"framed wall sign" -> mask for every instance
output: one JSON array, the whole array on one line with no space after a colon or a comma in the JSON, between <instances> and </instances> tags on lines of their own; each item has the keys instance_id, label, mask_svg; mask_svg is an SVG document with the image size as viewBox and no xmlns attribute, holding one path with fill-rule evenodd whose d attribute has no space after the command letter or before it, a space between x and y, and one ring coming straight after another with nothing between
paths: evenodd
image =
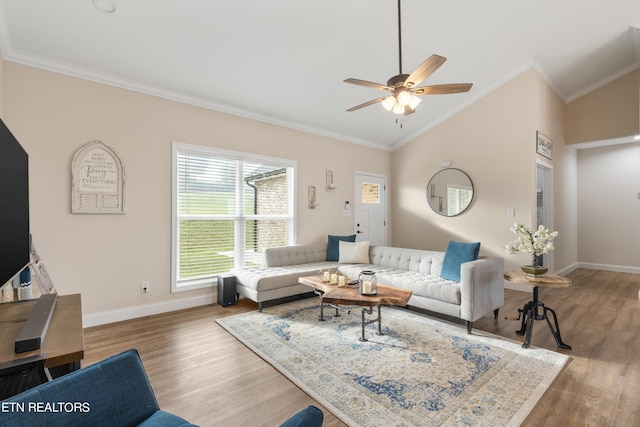
<instances>
[{"instance_id":1,"label":"framed wall sign","mask_svg":"<svg viewBox=\"0 0 640 427\"><path fill-rule=\"evenodd\" d=\"M72 161L72 213L124 213L125 176L123 163L115 150L101 142L96 140L86 144L76 151Z\"/></svg>"},{"instance_id":2,"label":"framed wall sign","mask_svg":"<svg viewBox=\"0 0 640 427\"><path fill-rule=\"evenodd\" d=\"M537 130L536 135L536 152L549 159L552 159L553 143L551 139Z\"/></svg>"}]
</instances>

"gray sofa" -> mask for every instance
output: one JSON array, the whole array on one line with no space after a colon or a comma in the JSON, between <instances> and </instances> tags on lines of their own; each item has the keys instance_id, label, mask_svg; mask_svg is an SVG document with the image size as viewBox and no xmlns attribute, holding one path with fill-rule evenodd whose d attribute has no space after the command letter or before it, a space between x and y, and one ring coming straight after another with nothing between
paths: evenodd
<instances>
[{"instance_id":1,"label":"gray sofa","mask_svg":"<svg viewBox=\"0 0 640 427\"><path fill-rule=\"evenodd\" d=\"M473 322L491 312L497 317L498 310L504 303L503 259L495 257L481 257L477 260L463 263L460 268L460 282L440 278L445 252L411 249L383 246L371 246L369 250L369 264L341 264L337 262L326 261L326 243L312 244L266 249L263 267L233 268L232 273L236 276L238 293L258 303L261 310L262 302L309 292L311 288L298 283L298 277L316 274L323 269L336 268L343 274L356 279L362 270L374 270L379 284L413 290L408 305L455 317L465 320L469 333Z\"/></svg>"}]
</instances>

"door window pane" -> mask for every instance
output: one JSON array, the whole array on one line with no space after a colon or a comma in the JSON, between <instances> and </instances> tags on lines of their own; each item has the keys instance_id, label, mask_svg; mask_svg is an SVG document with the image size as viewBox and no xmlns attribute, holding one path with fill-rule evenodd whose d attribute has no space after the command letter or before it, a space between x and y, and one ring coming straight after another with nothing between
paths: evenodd
<instances>
[{"instance_id":1,"label":"door window pane","mask_svg":"<svg viewBox=\"0 0 640 427\"><path fill-rule=\"evenodd\" d=\"M361 188L362 199L362 203L369 204L380 204L380 185L373 183L369 183L363 182Z\"/></svg>"}]
</instances>

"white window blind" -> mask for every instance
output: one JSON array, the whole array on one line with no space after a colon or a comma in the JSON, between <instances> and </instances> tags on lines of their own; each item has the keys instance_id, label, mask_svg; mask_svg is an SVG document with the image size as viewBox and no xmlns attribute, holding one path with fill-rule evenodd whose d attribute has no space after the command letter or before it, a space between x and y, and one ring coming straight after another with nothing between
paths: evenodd
<instances>
[{"instance_id":1,"label":"white window blind","mask_svg":"<svg viewBox=\"0 0 640 427\"><path fill-rule=\"evenodd\" d=\"M173 269L172 291L209 286L214 283L217 275L228 272L233 267L260 265L266 248L294 243L294 182L295 162L281 159L269 158L242 153L217 150L174 143Z\"/></svg>"}]
</instances>

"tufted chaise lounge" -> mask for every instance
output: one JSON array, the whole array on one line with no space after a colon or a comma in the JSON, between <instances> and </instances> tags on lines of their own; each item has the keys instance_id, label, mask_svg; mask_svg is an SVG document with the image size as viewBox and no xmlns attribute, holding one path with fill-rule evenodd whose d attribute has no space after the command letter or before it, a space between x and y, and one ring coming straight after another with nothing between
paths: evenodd
<instances>
[{"instance_id":1,"label":"tufted chaise lounge","mask_svg":"<svg viewBox=\"0 0 640 427\"><path fill-rule=\"evenodd\" d=\"M231 273L237 277L237 293L258 303L261 310L262 302L301 294L308 293L311 289L307 286L298 283L298 277L313 275L324 269L336 268L340 265L336 262L326 261L327 255L325 242L292 246L265 249L265 256L262 267L249 267L232 269Z\"/></svg>"}]
</instances>

